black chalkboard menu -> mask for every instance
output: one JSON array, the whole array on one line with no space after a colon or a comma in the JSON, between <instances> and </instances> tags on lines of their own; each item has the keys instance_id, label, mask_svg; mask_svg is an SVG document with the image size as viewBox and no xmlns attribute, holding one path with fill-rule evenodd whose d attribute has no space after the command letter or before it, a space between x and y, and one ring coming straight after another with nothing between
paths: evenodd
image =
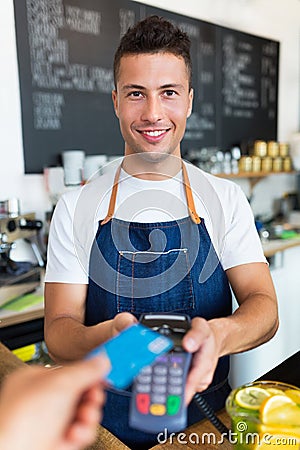
<instances>
[{"instance_id":1,"label":"black chalkboard menu","mask_svg":"<svg viewBox=\"0 0 300 450\"><path fill-rule=\"evenodd\" d=\"M83 149L87 155L99 154L122 155L124 146L112 105L111 94L113 87L113 57L121 36L135 22L151 14L163 16L174 22L187 32L192 43L194 102L193 112L187 123L187 128L182 144L183 151L205 147L215 147L225 150L248 139L277 140L277 105L279 46L277 41L262 38L128 0L14 0L20 87L25 173L41 173L44 167L60 164L60 153L66 149Z\"/></svg>"}]
</instances>

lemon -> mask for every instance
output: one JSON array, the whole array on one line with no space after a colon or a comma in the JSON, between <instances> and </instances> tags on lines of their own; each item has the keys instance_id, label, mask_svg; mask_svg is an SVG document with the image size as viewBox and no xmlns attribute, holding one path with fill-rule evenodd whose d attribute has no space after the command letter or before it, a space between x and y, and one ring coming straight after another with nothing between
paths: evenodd
<instances>
[{"instance_id":1,"label":"lemon","mask_svg":"<svg viewBox=\"0 0 300 450\"><path fill-rule=\"evenodd\" d=\"M281 395L283 394L283 391L277 388L267 388L267 391L272 395L278 394Z\"/></svg>"},{"instance_id":2,"label":"lemon","mask_svg":"<svg viewBox=\"0 0 300 450\"><path fill-rule=\"evenodd\" d=\"M300 408L295 404L285 404L280 407L270 410L268 414L264 418L264 424L270 424L272 423L277 425L280 424L280 425L295 426L300 424Z\"/></svg>"},{"instance_id":3,"label":"lemon","mask_svg":"<svg viewBox=\"0 0 300 450\"><path fill-rule=\"evenodd\" d=\"M259 410L261 404L266 398L270 397L270 393L268 393L266 389L261 388L253 386L249 386L244 388L237 391L235 398L236 403L241 407L253 410Z\"/></svg>"},{"instance_id":4,"label":"lemon","mask_svg":"<svg viewBox=\"0 0 300 450\"><path fill-rule=\"evenodd\" d=\"M295 389L288 389L284 391L285 395L286 395L290 398L296 403L299 405L300 405L300 391Z\"/></svg>"},{"instance_id":5,"label":"lemon","mask_svg":"<svg viewBox=\"0 0 300 450\"><path fill-rule=\"evenodd\" d=\"M263 424L284 425L295 425L300 424L300 409L294 401L289 397L285 395L273 395L262 402L260 409L260 414L261 420Z\"/></svg>"},{"instance_id":6,"label":"lemon","mask_svg":"<svg viewBox=\"0 0 300 450\"><path fill-rule=\"evenodd\" d=\"M291 398L287 396L284 393L278 394L273 395L268 398L267 397L261 406L261 413L264 412L268 413L267 412L272 409L274 409L286 404L295 404L295 403Z\"/></svg>"}]
</instances>

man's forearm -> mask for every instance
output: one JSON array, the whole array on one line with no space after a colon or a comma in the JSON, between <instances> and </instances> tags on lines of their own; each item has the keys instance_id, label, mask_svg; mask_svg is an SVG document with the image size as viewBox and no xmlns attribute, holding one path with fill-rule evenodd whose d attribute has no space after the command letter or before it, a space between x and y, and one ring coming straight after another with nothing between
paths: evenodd
<instances>
[{"instance_id":1,"label":"man's forearm","mask_svg":"<svg viewBox=\"0 0 300 450\"><path fill-rule=\"evenodd\" d=\"M58 363L62 363L80 359L84 357L88 352L100 344L112 337L112 320L107 321L93 326L87 327L73 317L57 317L49 326L45 326L45 340L51 357Z\"/></svg>"},{"instance_id":2,"label":"man's forearm","mask_svg":"<svg viewBox=\"0 0 300 450\"><path fill-rule=\"evenodd\" d=\"M277 305L273 298L263 295L256 294L249 297L232 315L228 317L210 320L209 324L212 328L215 334L220 351L218 356L246 351L266 342L273 337L278 327L278 322Z\"/></svg>"}]
</instances>

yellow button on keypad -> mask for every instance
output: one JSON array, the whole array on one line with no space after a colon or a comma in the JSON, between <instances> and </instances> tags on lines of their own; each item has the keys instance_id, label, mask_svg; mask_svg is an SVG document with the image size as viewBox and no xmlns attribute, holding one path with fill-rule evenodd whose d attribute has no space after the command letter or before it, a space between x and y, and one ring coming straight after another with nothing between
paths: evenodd
<instances>
[{"instance_id":1,"label":"yellow button on keypad","mask_svg":"<svg viewBox=\"0 0 300 450\"><path fill-rule=\"evenodd\" d=\"M166 411L166 409L165 405L161 404L152 404L150 407L150 412L152 415L159 416L164 415Z\"/></svg>"}]
</instances>

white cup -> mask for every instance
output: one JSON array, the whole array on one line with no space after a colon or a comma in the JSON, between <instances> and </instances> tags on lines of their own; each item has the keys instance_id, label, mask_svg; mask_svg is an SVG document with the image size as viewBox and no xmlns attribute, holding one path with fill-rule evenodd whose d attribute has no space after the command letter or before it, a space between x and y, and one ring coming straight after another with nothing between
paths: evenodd
<instances>
[{"instance_id":1,"label":"white cup","mask_svg":"<svg viewBox=\"0 0 300 450\"><path fill-rule=\"evenodd\" d=\"M14 197L8 199L8 212L11 218L12 217L16 217L20 215L20 202L18 198Z\"/></svg>"},{"instance_id":2,"label":"white cup","mask_svg":"<svg viewBox=\"0 0 300 450\"><path fill-rule=\"evenodd\" d=\"M83 150L66 150L62 152L62 158L64 170L64 179L65 185L80 185L82 181L82 176L84 163L85 153Z\"/></svg>"},{"instance_id":3,"label":"white cup","mask_svg":"<svg viewBox=\"0 0 300 450\"><path fill-rule=\"evenodd\" d=\"M85 181L89 180L91 177L100 175L101 173L101 167L105 164L107 160L107 156L105 155L92 155L90 156L86 156L85 161L84 159L83 176Z\"/></svg>"}]
</instances>

